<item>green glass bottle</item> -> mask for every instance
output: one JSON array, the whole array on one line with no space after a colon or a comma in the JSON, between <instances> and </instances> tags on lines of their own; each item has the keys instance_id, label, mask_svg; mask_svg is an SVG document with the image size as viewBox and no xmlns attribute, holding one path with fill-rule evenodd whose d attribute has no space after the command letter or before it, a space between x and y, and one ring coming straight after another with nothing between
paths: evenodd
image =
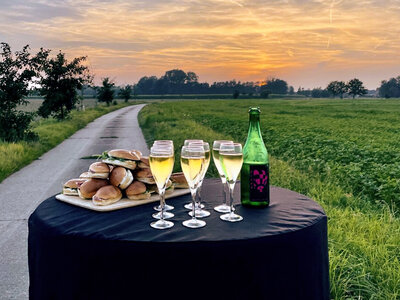
<instances>
[{"instance_id":1,"label":"green glass bottle","mask_svg":"<svg viewBox=\"0 0 400 300\"><path fill-rule=\"evenodd\" d=\"M243 165L241 171L241 202L243 206L258 207L268 207L270 200L269 177L269 162L268 153L261 134L260 125L260 108L249 108L249 127L247 139L243 149Z\"/></svg>"}]
</instances>

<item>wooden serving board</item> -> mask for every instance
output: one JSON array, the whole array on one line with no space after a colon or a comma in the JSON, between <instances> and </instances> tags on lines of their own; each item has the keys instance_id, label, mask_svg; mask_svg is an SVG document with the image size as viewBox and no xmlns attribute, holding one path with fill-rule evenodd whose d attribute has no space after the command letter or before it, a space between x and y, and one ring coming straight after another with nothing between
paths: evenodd
<instances>
[{"instance_id":1,"label":"wooden serving board","mask_svg":"<svg viewBox=\"0 0 400 300\"><path fill-rule=\"evenodd\" d=\"M77 196L73 196L61 194L56 195L56 199L74 205L88 209L101 212L113 211L116 210L145 204L153 202L157 202L161 200L157 193L153 193L149 199L145 200L131 200L127 198L123 198L117 202L109 205L102 206L96 205L90 200L84 200ZM183 195L190 193L190 189L175 189L172 194L166 195L166 199L177 197Z\"/></svg>"}]
</instances>

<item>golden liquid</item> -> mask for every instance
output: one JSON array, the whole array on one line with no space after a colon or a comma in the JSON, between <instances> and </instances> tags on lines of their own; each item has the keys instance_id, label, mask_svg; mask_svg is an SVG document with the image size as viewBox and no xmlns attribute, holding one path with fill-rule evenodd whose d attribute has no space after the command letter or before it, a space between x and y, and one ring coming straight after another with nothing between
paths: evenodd
<instances>
[{"instance_id":1,"label":"golden liquid","mask_svg":"<svg viewBox=\"0 0 400 300\"><path fill-rule=\"evenodd\" d=\"M172 172L174 164L174 157L173 155L169 156L154 156L150 155L149 158L149 163L151 171L158 188L160 189L164 187L170 176Z\"/></svg>"},{"instance_id":2,"label":"golden liquid","mask_svg":"<svg viewBox=\"0 0 400 300\"><path fill-rule=\"evenodd\" d=\"M204 177L208 169L210 162L210 151L205 151L205 157L202 170L201 173L201 178L205 178Z\"/></svg>"},{"instance_id":3,"label":"golden liquid","mask_svg":"<svg viewBox=\"0 0 400 300\"><path fill-rule=\"evenodd\" d=\"M228 182L234 182L236 181L241 169L243 162L243 157L242 153L238 154L237 153L233 154L228 154L224 153L226 154L220 154L219 156L221 164Z\"/></svg>"},{"instance_id":4,"label":"golden liquid","mask_svg":"<svg viewBox=\"0 0 400 300\"><path fill-rule=\"evenodd\" d=\"M204 162L205 162L205 158L193 157L181 157L181 167L185 177L188 183L191 188L194 188L199 181L201 177L201 174Z\"/></svg>"},{"instance_id":5,"label":"golden liquid","mask_svg":"<svg viewBox=\"0 0 400 300\"><path fill-rule=\"evenodd\" d=\"M214 149L212 150L213 154L213 160L218 172L220 177L225 177L225 175L222 167L220 161L219 149Z\"/></svg>"}]
</instances>

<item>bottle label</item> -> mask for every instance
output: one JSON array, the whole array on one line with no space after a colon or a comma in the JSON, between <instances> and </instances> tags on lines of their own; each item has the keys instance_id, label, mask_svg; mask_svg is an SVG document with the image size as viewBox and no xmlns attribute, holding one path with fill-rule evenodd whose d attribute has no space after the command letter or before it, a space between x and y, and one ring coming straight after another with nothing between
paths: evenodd
<instances>
[{"instance_id":1,"label":"bottle label","mask_svg":"<svg viewBox=\"0 0 400 300\"><path fill-rule=\"evenodd\" d=\"M258 202L262 202L269 201L269 165L250 165L250 201Z\"/></svg>"}]
</instances>

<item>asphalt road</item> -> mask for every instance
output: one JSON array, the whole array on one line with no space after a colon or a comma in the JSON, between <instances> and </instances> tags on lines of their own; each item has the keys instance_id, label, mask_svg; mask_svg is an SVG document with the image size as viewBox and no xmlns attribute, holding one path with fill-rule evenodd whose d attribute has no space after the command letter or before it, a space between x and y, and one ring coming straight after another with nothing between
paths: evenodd
<instances>
[{"instance_id":1,"label":"asphalt road","mask_svg":"<svg viewBox=\"0 0 400 300\"><path fill-rule=\"evenodd\" d=\"M27 244L28 231L27 220L36 207L45 199L61 191L63 183L72 178L78 177L82 172L87 171L89 165L95 160L80 158L101 153L106 150L118 148L131 149L137 149L148 155L148 149L138 123L137 118L138 113L144 105L136 105L123 108L100 117L88 125L29 165L4 180L0 185L0 299L28 299L29 277L28 271Z\"/></svg>"}]
</instances>

